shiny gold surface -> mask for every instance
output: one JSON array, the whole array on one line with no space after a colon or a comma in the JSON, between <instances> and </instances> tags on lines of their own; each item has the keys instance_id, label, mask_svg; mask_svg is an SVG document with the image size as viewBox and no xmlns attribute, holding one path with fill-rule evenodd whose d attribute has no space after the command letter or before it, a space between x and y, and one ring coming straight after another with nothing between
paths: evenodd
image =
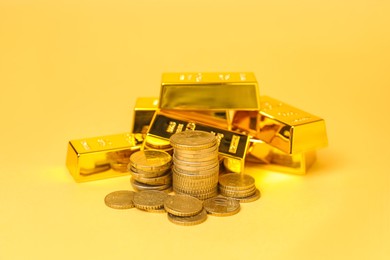
<instances>
[{"instance_id":1,"label":"shiny gold surface","mask_svg":"<svg viewBox=\"0 0 390 260\"><path fill-rule=\"evenodd\" d=\"M260 141L250 142L250 145L248 149L248 154L246 157L246 161L252 163L260 169L264 169L272 171L296 174L305 174L316 159L316 151L314 150L297 153L293 154L289 154L279 150L264 142ZM238 163L234 164L234 161L225 163L225 167L229 168L230 167L237 171L238 167Z\"/></svg>"},{"instance_id":2,"label":"shiny gold surface","mask_svg":"<svg viewBox=\"0 0 390 260\"><path fill-rule=\"evenodd\" d=\"M136 103L134 109L133 124L131 128L131 132L134 133L146 133L150 122L153 118L154 112L158 107L158 98L152 97L141 97L137 98Z\"/></svg>"},{"instance_id":3,"label":"shiny gold surface","mask_svg":"<svg viewBox=\"0 0 390 260\"><path fill-rule=\"evenodd\" d=\"M257 81L253 73L247 72L223 72L207 73L163 73L162 78L161 89L159 101L159 108L164 109L197 110L224 110L228 109L241 110L260 110L258 87Z\"/></svg>"},{"instance_id":4,"label":"shiny gold surface","mask_svg":"<svg viewBox=\"0 0 390 260\"><path fill-rule=\"evenodd\" d=\"M96 180L119 176L128 175L129 173L126 169L129 159L130 154L140 149L142 142L142 138L138 135L127 133L113 135L96 137L69 141L66 160L67 167L76 182L80 182Z\"/></svg>"},{"instance_id":5,"label":"shiny gold surface","mask_svg":"<svg viewBox=\"0 0 390 260\"><path fill-rule=\"evenodd\" d=\"M260 131L255 137L277 148L286 153L293 154L309 151L327 146L327 137L325 123L323 119L308 113L282 102L267 96L261 96L260 125Z\"/></svg>"}]
</instances>

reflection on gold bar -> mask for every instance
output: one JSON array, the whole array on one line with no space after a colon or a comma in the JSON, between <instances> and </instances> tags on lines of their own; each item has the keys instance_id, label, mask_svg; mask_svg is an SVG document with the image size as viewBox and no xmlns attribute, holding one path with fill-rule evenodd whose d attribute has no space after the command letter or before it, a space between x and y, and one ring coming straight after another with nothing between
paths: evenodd
<instances>
[{"instance_id":1,"label":"reflection on gold bar","mask_svg":"<svg viewBox=\"0 0 390 260\"><path fill-rule=\"evenodd\" d=\"M218 110L222 111L231 109L236 110L259 110L260 107L257 81L253 73L247 72L233 72L209 73L163 73L162 78L161 89L159 103L159 108L164 109L193 110Z\"/></svg>"},{"instance_id":2,"label":"reflection on gold bar","mask_svg":"<svg viewBox=\"0 0 390 260\"><path fill-rule=\"evenodd\" d=\"M325 123L323 119L298 109L275 99L265 96L260 97L261 104L259 130L253 122L256 120L254 115L244 111L240 111L235 114L232 121L233 129L247 132L252 136L288 154L294 154L318 149L327 146L327 139Z\"/></svg>"},{"instance_id":3,"label":"reflection on gold bar","mask_svg":"<svg viewBox=\"0 0 390 260\"><path fill-rule=\"evenodd\" d=\"M154 97L139 97L141 98L137 98L136 103L134 109L134 118L132 127L131 132L134 133L141 133L146 134L149 125L153 117L155 111L158 107L158 98Z\"/></svg>"},{"instance_id":4,"label":"reflection on gold bar","mask_svg":"<svg viewBox=\"0 0 390 260\"><path fill-rule=\"evenodd\" d=\"M69 141L68 146L66 162L67 167L76 182L82 182L103 179L113 177L128 175L127 166L129 162L130 155L135 151L140 150L143 139L141 134L122 133L122 134L113 135L89 138Z\"/></svg>"},{"instance_id":5,"label":"reflection on gold bar","mask_svg":"<svg viewBox=\"0 0 390 260\"><path fill-rule=\"evenodd\" d=\"M150 136L158 139L167 140L175 133L188 130L198 130L210 132L215 134L219 140L219 153L221 156L244 160L247 152L246 152L249 141L249 137L243 134L200 123L194 120L187 120L165 110L157 110L150 125L146 138Z\"/></svg>"},{"instance_id":6,"label":"reflection on gold bar","mask_svg":"<svg viewBox=\"0 0 390 260\"><path fill-rule=\"evenodd\" d=\"M295 174L305 174L311 166L316 160L316 153L314 150L293 154L288 154L281 151L263 142L255 141L257 142L250 142L246 159L247 165L252 165L259 169L263 169L271 171L288 173ZM233 172L241 172L240 163L236 160L228 158L224 160L224 165L227 170Z\"/></svg>"}]
</instances>

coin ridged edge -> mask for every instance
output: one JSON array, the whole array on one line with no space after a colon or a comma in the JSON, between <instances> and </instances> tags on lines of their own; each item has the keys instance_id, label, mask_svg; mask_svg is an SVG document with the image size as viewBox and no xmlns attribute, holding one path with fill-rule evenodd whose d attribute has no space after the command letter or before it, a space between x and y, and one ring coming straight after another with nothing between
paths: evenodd
<instances>
[{"instance_id":1,"label":"coin ridged edge","mask_svg":"<svg viewBox=\"0 0 390 260\"><path fill-rule=\"evenodd\" d=\"M168 218L168 220L175 224L185 226L191 226L203 223L204 222L207 220L207 212L204 208L202 211L195 215L186 217L174 215L170 213L167 214Z\"/></svg>"}]
</instances>

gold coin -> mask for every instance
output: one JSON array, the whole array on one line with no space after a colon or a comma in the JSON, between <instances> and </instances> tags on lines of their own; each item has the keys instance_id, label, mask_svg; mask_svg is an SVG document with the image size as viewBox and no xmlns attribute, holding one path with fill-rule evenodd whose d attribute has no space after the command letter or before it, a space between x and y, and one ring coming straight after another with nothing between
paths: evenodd
<instances>
[{"instance_id":1,"label":"gold coin","mask_svg":"<svg viewBox=\"0 0 390 260\"><path fill-rule=\"evenodd\" d=\"M166 190L171 188L171 184L157 185L150 185L142 183L141 183L137 181L132 178L130 178L130 181L132 186L136 191L151 190L159 190L161 191Z\"/></svg>"},{"instance_id":2,"label":"gold coin","mask_svg":"<svg viewBox=\"0 0 390 260\"><path fill-rule=\"evenodd\" d=\"M230 173L222 175L219 178L219 182L220 186L230 190L243 190L252 188L255 184L255 181L253 177L249 175L245 174L235 173Z\"/></svg>"},{"instance_id":3,"label":"gold coin","mask_svg":"<svg viewBox=\"0 0 390 260\"><path fill-rule=\"evenodd\" d=\"M211 153L217 151L218 153L218 146L219 145L215 144L207 148L191 150L185 149L174 149L176 153L185 157L202 157L203 152L204 153L206 154Z\"/></svg>"},{"instance_id":4,"label":"gold coin","mask_svg":"<svg viewBox=\"0 0 390 260\"><path fill-rule=\"evenodd\" d=\"M208 148L217 144L217 140L214 134L205 131L193 130L189 130L187 131L180 132L173 134L170 138L170 142L172 146L176 149L191 150L195 150Z\"/></svg>"},{"instance_id":5,"label":"gold coin","mask_svg":"<svg viewBox=\"0 0 390 260\"><path fill-rule=\"evenodd\" d=\"M162 191L154 190L145 190L135 193L134 196L133 201L136 208L144 210L149 210L160 209L164 207L164 201L168 195L168 194Z\"/></svg>"},{"instance_id":6,"label":"gold coin","mask_svg":"<svg viewBox=\"0 0 390 260\"><path fill-rule=\"evenodd\" d=\"M195 178L206 178L210 176L210 175L214 175L219 173L219 165L215 165L215 167L205 170L194 169L190 170L186 170L176 166L175 164L172 169L173 171L174 172L179 174L183 176Z\"/></svg>"},{"instance_id":7,"label":"gold coin","mask_svg":"<svg viewBox=\"0 0 390 260\"><path fill-rule=\"evenodd\" d=\"M191 194L190 192L186 191L187 192L182 192L179 190L177 190L174 188L175 193L179 195L188 195L196 198L200 200L205 200L214 197L218 195L218 190L216 189L212 191L205 193L197 193Z\"/></svg>"},{"instance_id":8,"label":"gold coin","mask_svg":"<svg viewBox=\"0 0 390 260\"><path fill-rule=\"evenodd\" d=\"M133 200L135 192L127 190L119 190L121 191L116 191L112 192L107 195L106 196L104 200L106 205L109 207L116 209L126 209L133 208L134 206Z\"/></svg>"},{"instance_id":9,"label":"gold coin","mask_svg":"<svg viewBox=\"0 0 390 260\"><path fill-rule=\"evenodd\" d=\"M142 151L138 151L134 153L130 156L130 165L135 168L141 170L146 171L150 171L167 169L170 167L172 158L167 152L156 150L146 150Z\"/></svg>"},{"instance_id":10,"label":"gold coin","mask_svg":"<svg viewBox=\"0 0 390 260\"><path fill-rule=\"evenodd\" d=\"M128 171L135 173L139 175L147 178L148 177L157 177L166 174L170 169L170 167L166 169L162 168L164 169L151 170L147 171L138 169L134 167L129 164L127 168Z\"/></svg>"},{"instance_id":11,"label":"gold coin","mask_svg":"<svg viewBox=\"0 0 390 260\"><path fill-rule=\"evenodd\" d=\"M173 223L184 226L190 226L199 224L204 222L207 218L207 214L206 210L203 209L201 212L195 215L191 216L177 216L170 213L166 214L168 215L169 222L170 221Z\"/></svg>"},{"instance_id":12,"label":"gold coin","mask_svg":"<svg viewBox=\"0 0 390 260\"><path fill-rule=\"evenodd\" d=\"M247 197L241 198L234 198L240 202L244 203L251 202L258 200L261 196L261 194L259 190L257 188L256 191L253 195Z\"/></svg>"},{"instance_id":13,"label":"gold coin","mask_svg":"<svg viewBox=\"0 0 390 260\"><path fill-rule=\"evenodd\" d=\"M133 179L141 183L142 183L150 185L162 185L171 184L172 182L172 175L170 172L167 174L161 176L155 177L146 177L136 174L138 173L131 172L131 175Z\"/></svg>"},{"instance_id":14,"label":"gold coin","mask_svg":"<svg viewBox=\"0 0 390 260\"><path fill-rule=\"evenodd\" d=\"M202 151L196 154L187 154L179 152L179 150L176 150L174 153L174 158L175 158L182 161L188 160L186 161L198 162L211 160L217 158L218 158L218 151L215 146L215 150L213 152L207 153L206 153Z\"/></svg>"},{"instance_id":15,"label":"gold coin","mask_svg":"<svg viewBox=\"0 0 390 260\"><path fill-rule=\"evenodd\" d=\"M158 138L150 136L146 136L145 141L145 145L149 146L150 148L159 149L170 149L173 147L169 144L171 143L167 140L165 140Z\"/></svg>"},{"instance_id":16,"label":"gold coin","mask_svg":"<svg viewBox=\"0 0 390 260\"><path fill-rule=\"evenodd\" d=\"M173 185L173 189L175 192L179 192L183 194L187 194L193 196L199 194L203 194L214 193L218 192L218 188L217 185L211 186L206 186L200 187L197 189L187 189L186 187L182 187L177 185Z\"/></svg>"},{"instance_id":17,"label":"gold coin","mask_svg":"<svg viewBox=\"0 0 390 260\"><path fill-rule=\"evenodd\" d=\"M197 214L202 211L203 207L202 201L194 197L187 195L179 195L178 194L167 197L164 202L164 207L167 212L172 214L176 216L192 216Z\"/></svg>"},{"instance_id":18,"label":"gold coin","mask_svg":"<svg viewBox=\"0 0 390 260\"><path fill-rule=\"evenodd\" d=\"M240 204L239 201L231 198L219 196L218 196L211 198L204 201L203 205L208 214L216 216L230 216L235 214L239 212L240 208Z\"/></svg>"},{"instance_id":19,"label":"gold coin","mask_svg":"<svg viewBox=\"0 0 390 260\"><path fill-rule=\"evenodd\" d=\"M219 185L219 190L221 194L228 197L241 198L247 197L252 195L256 192L256 188L254 185L252 188L245 190L232 190L226 189L220 186Z\"/></svg>"}]
</instances>

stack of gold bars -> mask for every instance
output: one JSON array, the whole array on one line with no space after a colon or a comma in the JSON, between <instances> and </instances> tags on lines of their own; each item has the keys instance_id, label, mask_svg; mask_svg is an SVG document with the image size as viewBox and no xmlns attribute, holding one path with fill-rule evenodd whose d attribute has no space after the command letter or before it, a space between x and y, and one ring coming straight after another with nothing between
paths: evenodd
<instances>
[{"instance_id":1,"label":"stack of gold bars","mask_svg":"<svg viewBox=\"0 0 390 260\"><path fill-rule=\"evenodd\" d=\"M297 174L305 174L316 159L316 150L327 145L326 129L324 120L273 98L260 95L257 81L253 73L247 72L223 73L163 73L159 97L139 97L133 110L133 121L129 132L112 135L69 141L66 164L75 181L80 182L95 180L131 174L130 157L136 153L143 152L142 157L149 150L158 150L172 156L173 180L183 176L185 169L194 165L201 165L199 152L178 151L174 156L174 145L172 141L176 134L186 131L195 131L212 133L217 141L217 158L219 175L236 173L244 176L244 168L246 164L264 170ZM206 194L197 191L196 183L191 188L192 193L186 195ZM210 198L203 197L199 199L210 199L218 194L212 185ZM182 191L183 187L173 184L173 192ZM257 189L251 186L252 197ZM181 185L192 185L197 182L188 182ZM240 190L240 187L229 187L234 190ZM214 201L219 202L227 200L220 198ZM133 186L134 190L138 191L137 186ZM175 161L180 165L175 167ZM189 223L183 220L179 223ZM234 202L228 201L229 206ZM137 173L133 171L133 178Z\"/></svg>"}]
</instances>

